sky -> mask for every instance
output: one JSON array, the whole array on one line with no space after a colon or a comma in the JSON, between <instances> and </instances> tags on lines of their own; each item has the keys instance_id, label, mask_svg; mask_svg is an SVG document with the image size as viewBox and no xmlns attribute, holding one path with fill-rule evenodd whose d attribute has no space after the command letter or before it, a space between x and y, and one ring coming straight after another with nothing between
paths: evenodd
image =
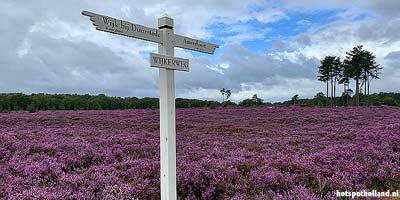
<instances>
[{"instance_id":1,"label":"sky","mask_svg":"<svg viewBox=\"0 0 400 200\"><path fill-rule=\"evenodd\" d=\"M334 0L330 1L308 0L264 0L243 0L239 1L217 0L204 0L200 1L178 0L159 1L155 0L138 1L108 0L100 1L78 0L63 1L41 0L30 1L20 0L2 0L0 16L0 93L71 93L116 96L159 97L158 70L149 66L149 53L157 53L159 47L154 43L104 32L96 31L87 17L81 15L81 11L85 10L150 27L157 28L157 19L166 14L174 19L174 33L217 44L220 46L213 55L175 48L175 56L190 59L190 72L175 72L176 97L222 101L220 89L224 88L232 90L231 100L238 102L255 94L266 102L286 101L296 94L303 98L312 98L316 93L325 91L325 84L317 80L317 73L320 60L329 55L344 58L347 52L357 45L362 45L376 56L376 62L383 67L381 79L372 81L371 92L400 92L400 0Z\"/></svg>"}]
</instances>

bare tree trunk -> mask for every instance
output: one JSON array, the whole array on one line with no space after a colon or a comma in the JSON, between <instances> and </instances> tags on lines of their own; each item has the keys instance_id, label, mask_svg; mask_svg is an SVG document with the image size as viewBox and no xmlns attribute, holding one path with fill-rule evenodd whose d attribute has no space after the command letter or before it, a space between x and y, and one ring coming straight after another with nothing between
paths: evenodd
<instances>
[{"instance_id":1,"label":"bare tree trunk","mask_svg":"<svg viewBox=\"0 0 400 200\"><path fill-rule=\"evenodd\" d=\"M333 106L333 80L331 77L331 106Z\"/></svg>"},{"instance_id":2,"label":"bare tree trunk","mask_svg":"<svg viewBox=\"0 0 400 200\"><path fill-rule=\"evenodd\" d=\"M333 97L334 101L334 105L336 106L336 98L335 100L336 96L336 83L337 81L335 76L334 85L334 93L333 91L334 95Z\"/></svg>"},{"instance_id":3,"label":"bare tree trunk","mask_svg":"<svg viewBox=\"0 0 400 200\"><path fill-rule=\"evenodd\" d=\"M365 73L364 84L364 95L368 94L367 93L367 79L368 79L366 75L366 71Z\"/></svg>"},{"instance_id":4,"label":"bare tree trunk","mask_svg":"<svg viewBox=\"0 0 400 200\"><path fill-rule=\"evenodd\" d=\"M350 96L346 91L346 106L350 105L349 104L349 96Z\"/></svg>"},{"instance_id":5,"label":"bare tree trunk","mask_svg":"<svg viewBox=\"0 0 400 200\"><path fill-rule=\"evenodd\" d=\"M329 89L328 91L329 87L329 83L327 79L326 84L327 84L326 87L326 98L327 102L326 100L326 105L328 105L329 93Z\"/></svg>"},{"instance_id":6,"label":"bare tree trunk","mask_svg":"<svg viewBox=\"0 0 400 200\"><path fill-rule=\"evenodd\" d=\"M346 91L346 85L347 84L343 83L343 93L347 92Z\"/></svg>"},{"instance_id":7,"label":"bare tree trunk","mask_svg":"<svg viewBox=\"0 0 400 200\"><path fill-rule=\"evenodd\" d=\"M343 102L343 106L345 106L346 103L347 105L347 100L346 90L345 83L343 83L343 94L345 94L346 96L346 102Z\"/></svg>"},{"instance_id":8,"label":"bare tree trunk","mask_svg":"<svg viewBox=\"0 0 400 200\"><path fill-rule=\"evenodd\" d=\"M367 84L368 76L367 78L367 73L365 70L364 75L364 95L366 96L367 94ZM366 102L365 100L365 105L368 105L368 98L367 96L366 98L363 99L367 100Z\"/></svg>"},{"instance_id":9,"label":"bare tree trunk","mask_svg":"<svg viewBox=\"0 0 400 200\"><path fill-rule=\"evenodd\" d=\"M369 91L369 76L368 75L364 77L366 78L365 82L365 95L367 96L366 100L367 98L367 106L371 105L370 104Z\"/></svg>"},{"instance_id":10,"label":"bare tree trunk","mask_svg":"<svg viewBox=\"0 0 400 200\"><path fill-rule=\"evenodd\" d=\"M359 79L357 76L356 81L356 90L355 99L356 103L355 101L356 106L359 106L360 100L359 96L359 92L360 88L359 89L360 83L359 84Z\"/></svg>"}]
</instances>

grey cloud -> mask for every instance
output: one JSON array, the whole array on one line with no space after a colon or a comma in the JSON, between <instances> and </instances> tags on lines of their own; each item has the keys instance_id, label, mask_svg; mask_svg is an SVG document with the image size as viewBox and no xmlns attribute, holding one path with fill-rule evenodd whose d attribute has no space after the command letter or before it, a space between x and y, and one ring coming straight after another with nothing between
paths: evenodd
<instances>
[{"instance_id":1,"label":"grey cloud","mask_svg":"<svg viewBox=\"0 0 400 200\"><path fill-rule=\"evenodd\" d=\"M357 33L361 40L378 41L382 41L388 43L394 42L400 40L400 18L396 19L397 18L389 19L383 18L375 21L371 23L366 23L361 25L357 31Z\"/></svg>"},{"instance_id":2,"label":"grey cloud","mask_svg":"<svg viewBox=\"0 0 400 200\"><path fill-rule=\"evenodd\" d=\"M396 0L383 0L385 1L369 0L356 1L342 0L325 1L315 0L299 0L295 1L291 0L281 0L284 6L290 9L300 9L304 12L307 12L311 10L334 9L362 9L367 11L369 10L374 13L378 13L382 16L388 17L388 16L392 17L400 15L400 1Z\"/></svg>"},{"instance_id":3,"label":"grey cloud","mask_svg":"<svg viewBox=\"0 0 400 200\"><path fill-rule=\"evenodd\" d=\"M375 10L384 15L385 15L391 16L400 15L400 1L396 0L387 0L383 1L371 1L371 7Z\"/></svg>"},{"instance_id":4,"label":"grey cloud","mask_svg":"<svg viewBox=\"0 0 400 200\"><path fill-rule=\"evenodd\" d=\"M388 53L385 57L385 59L396 61L399 61L400 63L400 51L395 51Z\"/></svg>"},{"instance_id":5,"label":"grey cloud","mask_svg":"<svg viewBox=\"0 0 400 200\"><path fill-rule=\"evenodd\" d=\"M12 92L16 91L31 92L63 92L94 93L107 91L108 95L129 95L140 96L157 95L158 79L157 70L148 67L148 62L138 55L127 55L127 52L119 52L118 48L111 50L107 48L109 41L98 41L98 44L87 38L70 38L58 37L63 31L72 32L92 30L93 28L87 18L81 15L81 10L88 10L154 27L157 22L156 18L166 11L176 19L176 31L182 34L192 30L197 30L206 25L206 19L219 20L213 15L204 15L204 11L213 6L213 12L225 19L236 20L239 14L248 12L242 5L252 4L252 0L238 3L215 1L196 3L189 3L185 1L178 1L168 2L173 9L166 10L165 2L156 1L136 2L117 1L97 3L90 1L51 1L47 0L29 1L14 0L2 2L3 10L0 15L3 20L0 21L1 42L0 69L0 92ZM191 70L196 74L177 74L177 88L188 88L197 87L212 88L222 81L221 75L206 67L215 65L219 62L197 58L191 60ZM71 30L58 29L58 25L52 26L45 24L55 19L57 23L66 23ZM31 31L32 27L44 24L40 31ZM130 40L115 37L117 42L130 42ZM17 52L24 48L25 43L28 48L18 57ZM126 57L133 57L129 59L121 58L122 54ZM191 12L181 12L190 8ZM97 35L107 34L96 32ZM149 12L153 8L155 12Z\"/></svg>"},{"instance_id":6,"label":"grey cloud","mask_svg":"<svg viewBox=\"0 0 400 200\"><path fill-rule=\"evenodd\" d=\"M176 73L176 87L179 89L188 89L201 87L207 89L212 89L221 87L223 85L227 85L226 80L223 75L209 68L210 67L215 67L216 63L208 59L202 58L194 58L190 60L190 72L188 73L181 72Z\"/></svg>"},{"instance_id":7,"label":"grey cloud","mask_svg":"<svg viewBox=\"0 0 400 200\"><path fill-rule=\"evenodd\" d=\"M295 39L295 41L303 45L308 46L312 44L312 42L309 36L305 34L302 34L298 35Z\"/></svg>"},{"instance_id":8,"label":"grey cloud","mask_svg":"<svg viewBox=\"0 0 400 200\"><path fill-rule=\"evenodd\" d=\"M242 90L247 90L250 88L243 87L242 83L246 83L247 85L260 84L264 87L278 86L281 84L285 84L287 79L315 79L316 75L316 68L320 62L315 58L307 58L302 55L297 56L297 61L294 62L283 56L279 59L272 54L261 54L252 52L248 50L241 45L237 44L233 44L225 47L219 59L220 63L227 63L231 66L228 69L218 68L223 74L212 70L207 67L209 65L215 65L213 61L202 58L191 59L191 64L190 73L176 73L177 81L176 85L177 89L191 89L201 87L207 89L219 89L223 87L228 88L235 92L238 92Z\"/></svg>"},{"instance_id":9,"label":"grey cloud","mask_svg":"<svg viewBox=\"0 0 400 200\"><path fill-rule=\"evenodd\" d=\"M283 41L279 40L273 40L271 43L271 49L270 47L269 52L276 52L287 51L285 50L289 49L289 44Z\"/></svg>"},{"instance_id":10,"label":"grey cloud","mask_svg":"<svg viewBox=\"0 0 400 200\"><path fill-rule=\"evenodd\" d=\"M272 54L265 54L253 53L248 51L238 54L235 51L229 54L225 54L222 56L224 60L226 60L230 62L231 67L224 71L225 74L229 79L234 80L239 83L244 82L261 82L267 78L270 78L275 76L279 76L291 78L314 78L316 75L315 71L315 67L318 66L319 61L314 58L309 59L301 55L298 56L296 61L291 60L283 56L278 58Z\"/></svg>"},{"instance_id":11,"label":"grey cloud","mask_svg":"<svg viewBox=\"0 0 400 200\"><path fill-rule=\"evenodd\" d=\"M151 75L157 74L147 67L148 63L139 58L133 63L129 63L109 49L96 45L95 43L85 42L76 43L61 39L55 39L36 33L32 33L28 39L31 44L31 49L22 57L18 58L16 53L12 54L6 59L1 59L0 64L2 73L0 75L2 82L9 83L4 88L0 88L0 90L7 92L12 92L19 91L26 92L91 93L93 94L105 92L110 95L126 96L127 94L132 95L137 95L134 90L157 90L157 85ZM128 89L127 86L134 86Z\"/></svg>"}]
</instances>

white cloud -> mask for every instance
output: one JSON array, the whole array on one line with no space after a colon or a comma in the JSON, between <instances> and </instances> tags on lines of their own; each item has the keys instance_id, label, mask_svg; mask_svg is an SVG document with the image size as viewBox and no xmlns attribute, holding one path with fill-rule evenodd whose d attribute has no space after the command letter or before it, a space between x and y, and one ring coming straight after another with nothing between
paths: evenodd
<instances>
[{"instance_id":1,"label":"white cloud","mask_svg":"<svg viewBox=\"0 0 400 200\"><path fill-rule=\"evenodd\" d=\"M213 71L214 71L222 75L224 75L223 70L224 69L222 69L217 65L207 65L206 67Z\"/></svg>"},{"instance_id":2,"label":"white cloud","mask_svg":"<svg viewBox=\"0 0 400 200\"><path fill-rule=\"evenodd\" d=\"M219 65L222 69L228 69L230 67L229 63L223 63Z\"/></svg>"},{"instance_id":3,"label":"white cloud","mask_svg":"<svg viewBox=\"0 0 400 200\"><path fill-rule=\"evenodd\" d=\"M296 22L296 24L304 26L308 26L312 24L312 22L308 20L300 20Z\"/></svg>"},{"instance_id":4,"label":"white cloud","mask_svg":"<svg viewBox=\"0 0 400 200\"><path fill-rule=\"evenodd\" d=\"M31 46L30 42L26 39L25 39L17 50L16 52L19 58L21 58L26 55L29 51L31 47Z\"/></svg>"},{"instance_id":5,"label":"white cloud","mask_svg":"<svg viewBox=\"0 0 400 200\"><path fill-rule=\"evenodd\" d=\"M182 90L177 96L177 98L182 97L188 98L186 97L188 97L196 99L216 100L219 100L221 96L222 97L219 89L207 89L199 87L197 88L196 88L188 90Z\"/></svg>"},{"instance_id":6,"label":"white cloud","mask_svg":"<svg viewBox=\"0 0 400 200\"><path fill-rule=\"evenodd\" d=\"M317 80L313 80L305 78L289 78L277 76L273 79L279 79L282 84L276 85L267 85L260 83L251 83L241 84L243 89L238 92L233 94L231 98L234 101L238 102L247 98L251 98L255 93L260 98L264 99L265 102L274 102L278 101L287 100L296 94L298 94L302 98L311 96L315 94L319 91L323 91L323 86Z\"/></svg>"},{"instance_id":7,"label":"white cloud","mask_svg":"<svg viewBox=\"0 0 400 200\"><path fill-rule=\"evenodd\" d=\"M228 34L228 35L221 36L217 38L229 44L234 43L241 43L247 41L263 40L266 36L269 30L268 28L261 28L250 25L246 25L241 24L237 25L231 25L228 29L223 31L223 32Z\"/></svg>"},{"instance_id":8,"label":"white cloud","mask_svg":"<svg viewBox=\"0 0 400 200\"><path fill-rule=\"evenodd\" d=\"M262 11L255 14L255 19L260 22L264 23L268 23L275 22L285 19L289 19L289 18L282 10L276 9L266 9Z\"/></svg>"}]
</instances>

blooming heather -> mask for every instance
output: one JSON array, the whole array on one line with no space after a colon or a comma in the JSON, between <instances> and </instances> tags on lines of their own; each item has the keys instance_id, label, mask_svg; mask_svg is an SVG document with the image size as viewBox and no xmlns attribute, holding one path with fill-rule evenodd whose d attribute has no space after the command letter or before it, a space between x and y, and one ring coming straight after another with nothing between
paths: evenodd
<instances>
[{"instance_id":1,"label":"blooming heather","mask_svg":"<svg viewBox=\"0 0 400 200\"><path fill-rule=\"evenodd\" d=\"M400 185L400 109L393 107L355 107L333 108L289 107L272 107L240 108L197 109L177 109L177 186L179 199L335 199L336 190L346 191L371 190L397 190ZM100 111L46 111L34 113L23 112L5 113L0 114L0 199L160 199L159 164L159 114L157 110L146 110Z\"/></svg>"}]
</instances>

